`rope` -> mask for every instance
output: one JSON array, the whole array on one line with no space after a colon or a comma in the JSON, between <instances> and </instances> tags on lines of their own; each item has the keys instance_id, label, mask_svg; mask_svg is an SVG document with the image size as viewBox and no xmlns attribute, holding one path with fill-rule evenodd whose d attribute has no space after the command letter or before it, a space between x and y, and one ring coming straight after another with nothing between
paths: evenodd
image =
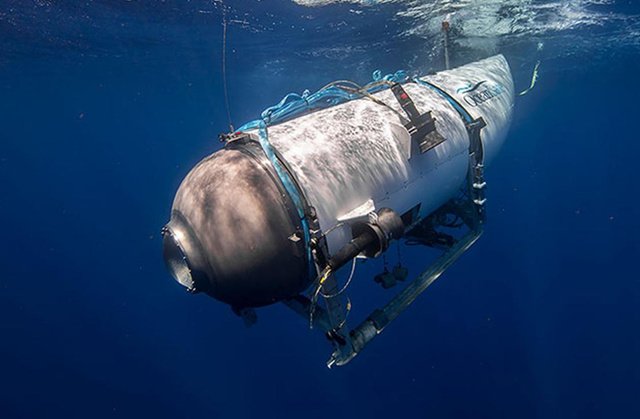
<instances>
[{"instance_id":1,"label":"rope","mask_svg":"<svg viewBox=\"0 0 640 419\"><path fill-rule=\"evenodd\" d=\"M523 96L530 92L535 86L539 76L538 73L539 68L541 63L539 59L535 65L533 71L531 80L530 85L528 88L518 94L518 96Z\"/></svg>"},{"instance_id":2,"label":"rope","mask_svg":"<svg viewBox=\"0 0 640 419\"><path fill-rule=\"evenodd\" d=\"M539 58L534 67L531 80L529 87L518 94L518 96L523 96L530 92L534 88L539 77L539 73L538 73L541 62ZM543 50L544 46L544 42L539 42L537 46L537 52L539 56Z\"/></svg>"},{"instance_id":3,"label":"rope","mask_svg":"<svg viewBox=\"0 0 640 419\"><path fill-rule=\"evenodd\" d=\"M226 110L229 124L230 132L234 131L230 113L229 97L228 93L226 71L226 55L227 33L227 27L226 10L223 4L223 30L222 53L222 67L223 87L225 103Z\"/></svg>"},{"instance_id":4,"label":"rope","mask_svg":"<svg viewBox=\"0 0 640 419\"><path fill-rule=\"evenodd\" d=\"M275 105L267 108L261 114L261 119L265 124L270 125L286 121L308 111L330 107L355 99L366 97L383 106L388 106L371 95L387 88L393 83L406 82L409 78L403 70L383 76L377 69L373 74L373 82L363 86L348 80L340 80L329 83L313 94L306 90L301 94L293 93L287 94L282 100ZM245 131L251 129L254 121L240 127L237 131Z\"/></svg>"}]
</instances>

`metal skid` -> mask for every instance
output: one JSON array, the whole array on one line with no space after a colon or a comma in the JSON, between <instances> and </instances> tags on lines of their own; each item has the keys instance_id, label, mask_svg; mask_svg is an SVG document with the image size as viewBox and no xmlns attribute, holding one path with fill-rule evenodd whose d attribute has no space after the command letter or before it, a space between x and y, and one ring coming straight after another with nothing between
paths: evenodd
<instances>
[{"instance_id":1,"label":"metal skid","mask_svg":"<svg viewBox=\"0 0 640 419\"><path fill-rule=\"evenodd\" d=\"M350 328L347 322L349 300L338 294L338 285L333 275L323 285L324 307L314 307L310 299L300 295L283 303L307 319L312 318L313 327L322 331L333 345L334 350L327 363L328 367L345 365L363 350L370 341L379 334L468 249L475 243L482 233L484 220L484 200L483 192L485 184L482 178L483 167L481 163L476 162L475 153L471 152L467 184L465 185L462 198L452 199L431 215L413 224L408 230L403 238L408 242L442 250L441 254L419 275L383 306L374 310L356 327ZM442 230L453 228L466 228L466 232L462 237L456 238ZM455 224L450 221L458 220Z\"/></svg>"}]
</instances>

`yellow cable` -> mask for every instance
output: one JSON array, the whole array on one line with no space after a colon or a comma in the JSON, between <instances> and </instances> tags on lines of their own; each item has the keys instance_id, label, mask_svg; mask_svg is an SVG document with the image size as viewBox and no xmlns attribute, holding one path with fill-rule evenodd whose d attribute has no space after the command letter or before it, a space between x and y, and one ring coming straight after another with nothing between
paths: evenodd
<instances>
[{"instance_id":1,"label":"yellow cable","mask_svg":"<svg viewBox=\"0 0 640 419\"><path fill-rule=\"evenodd\" d=\"M540 65L540 60L538 60L535 65L532 76L531 82L529 87L525 90L519 93L518 96L523 96L530 92L535 86L539 76L538 72Z\"/></svg>"},{"instance_id":2,"label":"yellow cable","mask_svg":"<svg viewBox=\"0 0 640 419\"><path fill-rule=\"evenodd\" d=\"M324 283L328 278L331 275L332 271L330 267L326 267L324 271L318 282L318 285L313 296L311 300L311 304L309 312L310 329L313 329L313 317L317 303L318 297Z\"/></svg>"},{"instance_id":3,"label":"yellow cable","mask_svg":"<svg viewBox=\"0 0 640 419\"><path fill-rule=\"evenodd\" d=\"M331 273L332 272L330 268L329 267L321 278L319 282L319 285L322 286L326 280L327 280Z\"/></svg>"}]
</instances>

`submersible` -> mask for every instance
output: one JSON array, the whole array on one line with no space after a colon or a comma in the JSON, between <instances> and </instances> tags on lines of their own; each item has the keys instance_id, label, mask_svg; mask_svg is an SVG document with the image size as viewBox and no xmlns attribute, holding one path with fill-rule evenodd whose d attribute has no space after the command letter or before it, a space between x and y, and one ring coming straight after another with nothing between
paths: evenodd
<instances>
[{"instance_id":1,"label":"submersible","mask_svg":"<svg viewBox=\"0 0 640 419\"><path fill-rule=\"evenodd\" d=\"M204 158L186 176L175 195L169 223L163 229L164 258L174 278L190 292L201 292L232 306L236 312L281 301L290 302L306 290L324 285L324 279L355 257L375 257L384 252L390 241L404 237L466 188L480 224L483 220L485 204L483 170L499 151L510 123L515 90L507 60L499 55L475 63L421 77L408 77L403 74L390 75L364 87L344 82L333 84L315 94L285 98L279 105L264 112L261 118L224 137L225 147Z\"/></svg>"}]
</instances>

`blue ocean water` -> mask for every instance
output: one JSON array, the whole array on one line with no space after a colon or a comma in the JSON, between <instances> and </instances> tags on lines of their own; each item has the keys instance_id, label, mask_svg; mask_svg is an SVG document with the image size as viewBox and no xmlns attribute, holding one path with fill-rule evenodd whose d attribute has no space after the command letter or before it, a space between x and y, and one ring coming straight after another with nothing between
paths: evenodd
<instances>
[{"instance_id":1,"label":"blue ocean water","mask_svg":"<svg viewBox=\"0 0 640 419\"><path fill-rule=\"evenodd\" d=\"M204 417L233 418L274 417L629 418L640 417L640 276L638 272L640 217L637 178L640 145L637 124L640 59L640 7L633 1L302 1L255 1L69 2L4 0L0 5L0 219L4 221L0 269L0 418ZM517 99L512 127L501 153L488 169L488 225L481 240L357 358L345 368L325 368L331 347L301 319L280 305L258 310L259 322L248 330L227 306L205 296L189 296L171 278L162 262L160 229L167 220L173 196L182 178L197 161L220 147L217 135L228 128L221 75L223 14L227 21L227 70L231 117L237 127L289 93L316 89L335 79L370 80L372 70L427 72L443 69L440 24L445 17L452 22L452 65L459 65L502 52L511 64L518 91L529 87L533 66L540 59L539 81L531 92ZM380 293L364 268L352 287L354 306ZM415 258L405 261L416 275L425 261Z\"/></svg>"}]
</instances>

